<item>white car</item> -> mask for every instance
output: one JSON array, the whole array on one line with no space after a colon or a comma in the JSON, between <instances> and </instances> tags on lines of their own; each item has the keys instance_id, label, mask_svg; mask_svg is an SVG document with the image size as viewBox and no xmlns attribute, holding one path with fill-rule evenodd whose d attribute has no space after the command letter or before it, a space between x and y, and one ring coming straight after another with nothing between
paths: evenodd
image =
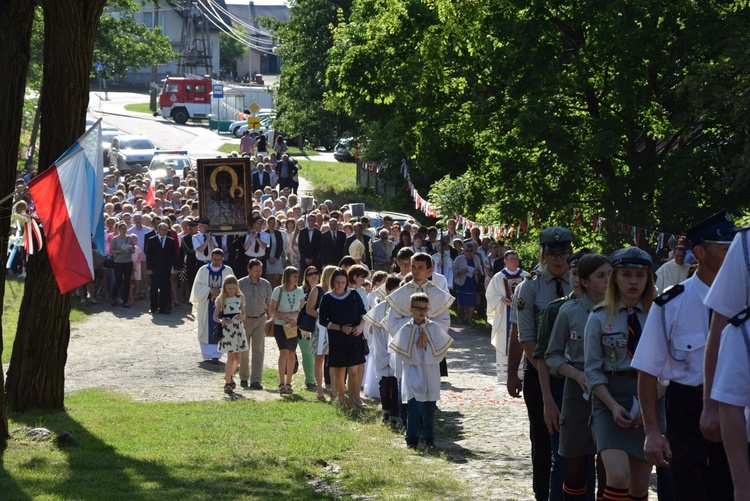
<instances>
[{"instance_id":1,"label":"white car","mask_svg":"<svg viewBox=\"0 0 750 501\"><path fill-rule=\"evenodd\" d=\"M110 164L110 158L109 151L111 144L112 140L117 136L122 134L119 130L115 129L106 129L108 130L102 129L102 140L103 162L104 167L107 168Z\"/></svg>"},{"instance_id":2,"label":"white car","mask_svg":"<svg viewBox=\"0 0 750 501\"><path fill-rule=\"evenodd\" d=\"M240 121L234 122L229 126L228 130L237 137L239 138L243 135L245 130L247 130L247 119L245 119ZM266 116L259 115L261 126L260 130L266 133L272 126L275 115L264 115ZM257 135L258 129L250 129L252 135L254 130L255 130L254 138Z\"/></svg>"},{"instance_id":3,"label":"white car","mask_svg":"<svg viewBox=\"0 0 750 501\"><path fill-rule=\"evenodd\" d=\"M182 177L182 172L185 167L192 167L192 163L190 159L187 155L187 151L158 151L155 154L148 167L149 173L151 179L159 179L166 180L167 170L169 167Z\"/></svg>"},{"instance_id":4,"label":"white car","mask_svg":"<svg viewBox=\"0 0 750 501\"><path fill-rule=\"evenodd\" d=\"M148 138L144 136L132 135L118 135L113 138L109 150L109 159L118 169L122 174L129 174L138 165L145 166L149 165L157 149L153 142Z\"/></svg>"}]
</instances>

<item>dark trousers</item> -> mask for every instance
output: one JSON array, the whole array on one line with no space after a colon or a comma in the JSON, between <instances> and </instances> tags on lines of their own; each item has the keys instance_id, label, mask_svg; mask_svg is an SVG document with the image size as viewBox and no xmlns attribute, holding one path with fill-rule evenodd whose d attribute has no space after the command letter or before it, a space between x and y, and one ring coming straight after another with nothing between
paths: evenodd
<instances>
[{"instance_id":1,"label":"dark trousers","mask_svg":"<svg viewBox=\"0 0 750 501\"><path fill-rule=\"evenodd\" d=\"M381 401L381 405L384 418L388 417L397 418L399 414L398 404L401 397L398 392L398 384L396 376L383 376L379 382L379 388Z\"/></svg>"},{"instance_id":2,"label":"dark trousers","mask_svg":"<svg viewBox=\"0 0 750 501\"><path fill-rule=\"evenodd\" d=\"M150 308L153 313L158 310L161 312L165 312L171 310L171 292L170 275L162 273L154 273L150 275Z\"/></svg>"},{"instance_id":3,"label":"dark trousers","mask_svg":"<svg viewBox=\"0 0 750 501\"><path fill-rule=\"evenodd\" d=\"M705 439L700 431L699 422L703 407L702 387L690 387L672 382L668 388L666 399L667 436L673 454L670 463L675 499L684 500L733 500L733 487L726 455L722 443L713 443ZM745 437L737 437L739 441Z\"/></svg>"},{"instance_id":4,"label":"dark trousers","mask_svg":"<svg viewBox=\"0 0 750 501\"><path fill-rule=\"evenodd\" d=\"M111 296L113 301L117 299L118 290L120 291L122 302L127 303L129 298L131 279L133 268L133 264L132 261L125 263L114 262L114 269L115 281Z\"/></svg>"},{"instance_id":5,"label":"dark trousers","mask_svg":"<svg viewBox=\"0 0 750 501\"><path fill-rule=\"evenodd\" d=\"M549 493L549 501L563 501L563 486L566 470L566 459L558 454L560 436L559 431L550 435L551 457L550 482ZM553 398L558 409L562 409L562 404L565 380L561 378L550 377L550 387Z\"/></svg>"},{"instance_id":6,"label":"dark trousers","mask_svg":"<svg viewBox=\"0 0 750 501\"><path fill-rule=\"evenodd\" d=\"M527 360L524 372L523 387L524 400L527 408L530 426L531 456L532 461L533 477L532 485L536 500L541 501L546 501L549 495L551 460L551 440L544 419L543 400L537 371Z\"/></svg>"}]
</instances>

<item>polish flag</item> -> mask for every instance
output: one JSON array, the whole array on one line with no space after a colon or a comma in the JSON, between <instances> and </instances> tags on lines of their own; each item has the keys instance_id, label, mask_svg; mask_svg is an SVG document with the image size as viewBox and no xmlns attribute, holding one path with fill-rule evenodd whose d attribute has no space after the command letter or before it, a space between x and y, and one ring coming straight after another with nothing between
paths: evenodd
<instances>
[{"instance_id":1,"label":"polish flag","mask_svg":"<svg viewBox=\"0 0 750 501\"><path fill-rule=\"evenodd\" d=\"M98 121L51 166L29 183L29 190L43 228L51 267L61 293L65 294L94 280L92 241L102 240L99 251L103 253L103 186L104 182L101 147L101 123Z\"/></svg>"}]
</instances>

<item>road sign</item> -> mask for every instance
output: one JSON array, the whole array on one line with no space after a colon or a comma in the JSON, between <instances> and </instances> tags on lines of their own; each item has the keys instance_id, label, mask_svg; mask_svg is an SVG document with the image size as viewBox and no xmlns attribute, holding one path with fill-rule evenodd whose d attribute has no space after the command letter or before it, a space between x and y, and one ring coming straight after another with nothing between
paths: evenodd
<instances>
[{"instance_id":1,"label":"road sign","mask_svg":"<svg viewBox=\"0 0 750 501\"><path fill-rule=\"evenodd\" d=\"M222 99L223 97L223 84L213 84L213 97L217 99Z\"/></svg>"},{"instance_id":2,"label":"road sign","mask_svg":"<svg viewBox=\"0 0 750 501\"><path fill-rule=\"evenodd\" d=\"M259 129L260 127L260 119L257 117L248 117L248 129Z\"/></svg>"},{"instance_id":3,"label":"road sign","mask_svg":"<svg viewBox=\"0 0 750 501\"><path fill-rule=\"evenodd\" d=\"M254 102L252 102L248 108L253 114L257 113L260 109L260 107Z\"/></svg>"}]
</instances>

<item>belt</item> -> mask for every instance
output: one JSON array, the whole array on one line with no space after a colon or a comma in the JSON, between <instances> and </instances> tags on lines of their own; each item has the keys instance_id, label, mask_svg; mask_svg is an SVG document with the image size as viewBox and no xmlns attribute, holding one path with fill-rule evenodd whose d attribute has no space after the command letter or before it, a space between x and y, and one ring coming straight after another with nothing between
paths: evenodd
<instances>
[{"instance_id":1,"label":"belt","mask_svg":"<svg viewBox=\"0 0 750 501\"><path fill-rule=\"evenodd\" d=\"M677 390L681 390L687 392L696 393L702 395L703 389L703 385L693 386L686 385L672 381L671 380L668 389Z\"/></svg>"},{"instance_id":2,"label":"belt","mask_svg":"<svg viewBox=\"0 0 750 501\"><path fill-rule=\"evenodd\" d=\"M635 370L623 370L621 371L614 372L608 371L603 373L609 377L635 378L637 378L639 372Z\"/></svg>"},{"instance_id":3,"label":"belt","mask_svg":"<svg viewBox=\"0 0 750 501\"><path fill-rule=\"evenodd\" d=\"M254 316L247 316L247 318L251 319L255 319L259 318L266 315L264 314L266 313L261 313L260 315Z\"/></svg>"}]
</instances>

